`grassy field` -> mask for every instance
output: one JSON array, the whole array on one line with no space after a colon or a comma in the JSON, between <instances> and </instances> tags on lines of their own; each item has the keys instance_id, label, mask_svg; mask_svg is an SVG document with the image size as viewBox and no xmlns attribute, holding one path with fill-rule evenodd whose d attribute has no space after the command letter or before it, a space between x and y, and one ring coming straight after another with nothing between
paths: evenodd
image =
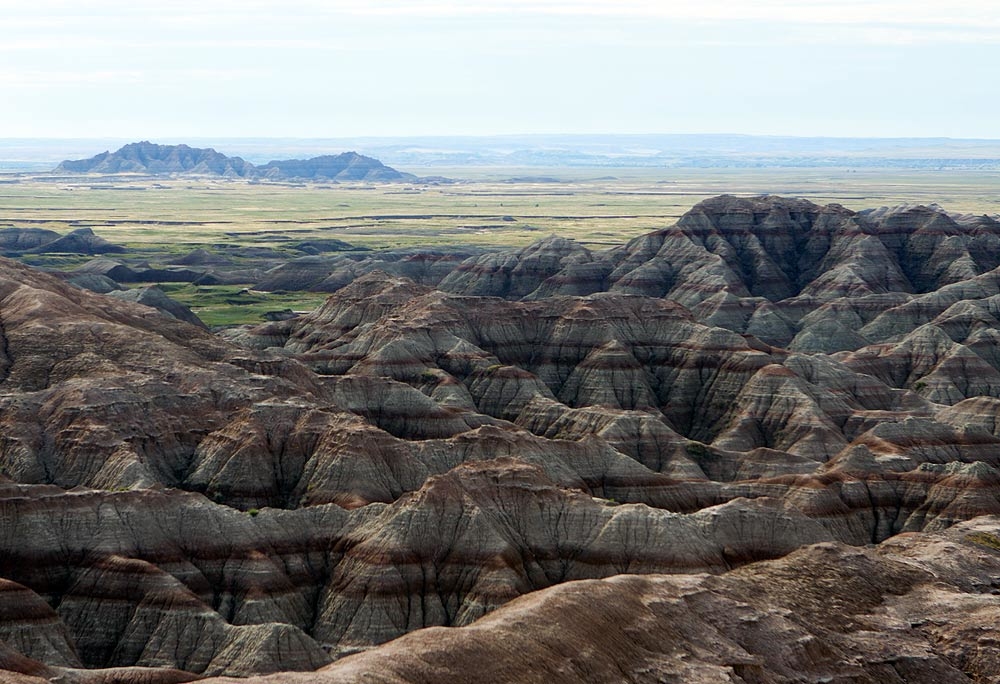
<instances>
[{"instance_id":1,"label":"grassy field","mask_svg":"<svg viewBox=\"0 0 1000 684\"><path fill-rule=\"evenodd\" d=\"M324 302L328 295L313 293L270 293L251 291L239 286L200 286L189 284L165 283L158 286L170 297L192 308L202 321L211 327L220 327L261 322L265 313L275 311L290 310L294 312L304 312L313 310Z\"/></svg>"},{"instance_id":2,"label":"grassy field","mask_svg":"<svg viewBox=\"0 0 1000 684\"><path fill-rule=\"evenodd\" d=\"M266 246L300 256L291 246L309 239L334 238L372 249L439 245L523 246L550 234L573 238L593 249L605 248L668 225L702 199L724 193L741 195L770 194L804 197L818 203L837 202L853 209L912 203L936 203L953 212L1000 214L1000 173L993 171L884 171L869 169L530 169L464 168L452 170L435 169L424 172L463 179L448 184L285 184L203 179L163 180L87 177L70 179L25 175L0 176L0 227L43 227L62 233L86 226L102 237L158 263L198 247L229 246ZM211 325L256 321L264 310L309 308L323 299L315 295L261 295L255 302L227 288L170 287L170 295L190 305ZM88 257L46 255L30 258L30 263L51 268L73 268Z\"/></svg>"},{"instance_id":3,"label":"grassy field","mask_svg":"<svg viewBox=\"0 0 1000 684\"><path fill-rule=\"evenodd\" d=\"M616 170L613 179L606 170L580 169L460 169L467 181L447 185L275 184L204 180L145 181L85 179L68 182L24 178L16 183L0 183L0 227L34 225L63 232L85 225L112 242L140 249L177 251L215 244L249 244L279 247L311 238L336 238L371 248L451 244L502 246L524 245L551 233L571 237L593 247L612 245L670 224L701 199L719 194L777 194L805 197L820 203L837 202L856 209L912 202L937 203L951 211L1000 214L1000 175L996 172L890 172L817 169L745 170Z\"/></svg>"}]
</instances>

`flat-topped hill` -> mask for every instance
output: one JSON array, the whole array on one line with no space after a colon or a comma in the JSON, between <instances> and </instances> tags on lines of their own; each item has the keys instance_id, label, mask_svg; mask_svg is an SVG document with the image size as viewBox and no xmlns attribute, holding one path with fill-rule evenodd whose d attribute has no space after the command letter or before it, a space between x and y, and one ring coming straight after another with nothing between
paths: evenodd
<instances>
[{"instance_id":1,"label":"flat-topped hill","mask_svg":"<svg viewBox=\"0 0 1000 684\"><path fill-rule=\"evenodd\" d=\"M258 167L240 157L230 157L211 148L193 148L187 145L163 145L144 141L125 145L115 152L106 151L87 159L65 160L54 169L54 173L97 173L102 174L135 173L154 175L172 175L176 174L205 175L235 178L308 179L362 181L386 181L407 180L415 177L382 164L379 160L350 151L337 155L325 155L307 159L274 160Z\"/></svg>"},{"instance_id":2,"label":"flat-topped hill","mask_svg":"<svg viewBox=\"0 0 1000 684\"><path fill-rule=\"evenodd\" d=\"M248 177L253 175L254 166L239 157L229 157L211 148L193 148L186 145L163 145L143 141L128 144L114 152L106 151L87 159L63 161L54 171L60 173L122 173L167 174L181 173L215 175L233 177Z\"/></svg>"},{"instance_id":3,"label":"flat-topped hill","mask_svg":"<svg viewBox=\"0 0 1000 684\"><path fill-rule=\"evenodd\" d=\"M415 178L410 174L405 174L385 165L378 160L352 151L336 155L324 155L304 160L294 159L271 161L257 169L260 174L269 178L291 178L358 181L365 180L371 181L402 180Z\"/></svg>"}]
</instances>

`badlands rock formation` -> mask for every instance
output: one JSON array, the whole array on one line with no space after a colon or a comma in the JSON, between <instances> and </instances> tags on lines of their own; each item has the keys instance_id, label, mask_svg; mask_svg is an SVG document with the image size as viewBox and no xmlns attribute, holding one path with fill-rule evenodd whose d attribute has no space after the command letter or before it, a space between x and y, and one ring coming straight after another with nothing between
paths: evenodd
<instances>
[{"instance_id":1,"label":"badlands rock formation","mask_svg":"<svg viewBox=\"0 0 1000 684\"><path fill-rule=\"evenodd\" d=\"M908 535L872 550L827 542L805 547L780 560L755 563L721 575L620 575L609 579L572 582L518 598L468 627L423 629L368 652L343 659L310 675L285 675L277 682L339 684L374 681L396 684L528 682L666 682L680 684L827 681L928 684L996 681L1000 660L996 646L1000 560L994 547L1000 519L994 517L960 525L937 536ZM210 684L236 684L233 679L209 679ZM978 584L969 577L989 577L989 583ZM250 678L252 684L277 680Z\"/></svg>"},{"instance_id":2,"label":"badlands rock formation","mask_svg":"<svg viewBox=\"0 0 1000 684\"><path fill-rule=\"evenodd\" d=\"M65 160L54 169L54 173L91 173L106 174L127 173L160 174L185 173L234 177L251 177L256 169L253 165L239 157L229 157L211 148L192 148L187 145L163 145L144 141L128 144L114 152L106 151L87 159Z\"/></svg>"},{"instance_id":3,"label":"badlands rock formation","mask_svg":"<svg viewBox=\"0 0 1000 684\"><path fill-rule=\"evenodd\" d=\"M296 159L271 161L264 165L257 167L257 173L268 178L296 178L318 180L351 181L390 181L414 179L413 174L406 174L386 166L377 160L352 152L346 152L338 155L324 155L304 160Z\"/></svg>"},{"instance_id":4,"label":"badlands rock formation","mask_svg":"<svg viewBox=\"0 0 1000 684\"><path fill-rule=\"evenodd\" d=\"M315 157L307 160L296 159L271 161L259 167L239 157L229 157L211 148L193 148L186 145L163 145L143 141L128 144L114 152L107 151L87 159L62 161L53 173L84 173L103 174L136 173L152 175L167 175L172 174L218 176L236 178L283 180L291 178L330 181L373 181L382 182L415 179L413 175L400 172L374 159L353 152Z\"/></svg>"},{"instance_id":5,"label":"badlands rock formation","mask_svg":"<svg viewBox=\"0 0 1000 684\"><path fill-rule=\"evenodd\" d=\"M1000 238L995 221L918 207L857 213L798 200L724 197L704 202L673 226L602 253L553 237L525 249L412 265L414 273L344 269L326 302L310 314L215 335L154 308L81 288L4 259L0 268L0 681L161 682L271 675L267 682L627 681L648 682L997 682L1000 604ZM371 253L352 261L402 262Z\"/></svg>"}]
</instances>

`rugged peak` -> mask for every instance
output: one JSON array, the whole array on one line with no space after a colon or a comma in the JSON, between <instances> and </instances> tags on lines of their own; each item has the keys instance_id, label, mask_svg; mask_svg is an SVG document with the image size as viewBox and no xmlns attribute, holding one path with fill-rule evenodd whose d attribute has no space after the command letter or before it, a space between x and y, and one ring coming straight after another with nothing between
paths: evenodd
<instances>
[{"instance_id":1,"label":"rugged peak","mask_svg":"<svg viewBox=\"0 0 1000 684\"><path fill-rule=\"evenodd\" d=\"M730 219L719 224L720 229L743 227L748 224L755 225L774 220L774 215L789 215L793 217L814 217L821 214L829 214L843 216L854 216L853 212L838 204L818 205L806 199L772 195L764 195L745 197L730 195L721 195L701 201L685 214L677 223L682 224L688 215L693 216L706 215L712 217L726 217Z\"/></svg>"},{"instance_id":2,"label":"rugged peak","mask_svg":"<svg viewBox=\"0 0 1000 684\"><path fill-rule=\"evenodd\" d=\"M677 223L678 229L702 234L706 231L737 237L755 236L759 239L770 233L785 233L792 230L797 235L810 232L821 216L834 217L845 220L855 214L837 204L821 206L804 199L769 195L749 197L736 197L729 194L703 200L682 216ZM774 245L765 244L766 248Z\"/></svg>"},{"instance_id":3,"label":"rugged peak","mask_svg":"<svg viewBox=\"0 0 1000 684\"><path fill-rule=\"evenodd\" d=\"M64 161L55 169L55 173L94 173L199 174L238 177L248 177L253 175L254 169L253 165L239 157L228 157L211 148L193 148L186 145L163 145L144 141L125 145L115 152L105 152L88 159Z\"/></svg>"},{"instance_id":4,"label":"rugged peak","mask_svg":"<svg viewBox=\"0 0 1000 684\"><path fill-rule=\"evenodd\" d=\"M549 279L569 268L592 262L594 257L589 250L570 239L552 235L521 249L490 253L466 260L439 284L439 289L453 293L478 296L496 296L512 299L528 298Z\"/></svg>"},{"instance_id":5,"label":"rugged peak","mask_svg":"<svg viewBox=\"0 0 1000 684\"><path fill-rule=\"evenodd\" d=\"M932 214L940 214L947 215L947 213L940 205L933 203L928 205L917 203L902 203L902 204L891 206L887 206L859 211L858 214L874 221L879 221L891 216L910 214L926 216Z\"/></svg>"},{"instance_id":6,"label":"rugged peak","mask_svg":"<svg viewBox=\"0 0 1000 684\"><path fill-rule=\"evenodd\" d=\"M561 491L545 473L541 468L512 457L501 457L494 460L465 463L441 475L431 477L419 491L414 494L415 501L440 500L456 503L466 499L477 500L483 497L494 498L504 492L521 491L530 492L536 495L544 491L550 491L553 495Z\"/></svg>"},{"instance_id":7,"label":"rugged peak","mask_svg":"<svg viewBox=\"0 0 1000 684\"><path fill-rule=\"evenodd\" d=\"M345 309L353 306L368 309L383 309L404 304L412 299L432 292L431 288L419 285L408 278L389 274L383 271L376 270L362 276L330 296L323 305L312 314L318 322L329 318L332 312L341 312Z\"/></svg>"}]
</instances>

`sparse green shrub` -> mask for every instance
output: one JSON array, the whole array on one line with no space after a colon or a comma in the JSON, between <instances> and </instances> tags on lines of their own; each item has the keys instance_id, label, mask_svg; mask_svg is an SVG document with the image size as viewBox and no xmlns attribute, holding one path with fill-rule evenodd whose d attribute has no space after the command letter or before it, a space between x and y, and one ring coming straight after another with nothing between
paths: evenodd
<instances>
[{"instance_id":1,"label":"sparse green shrub","mask_svg":"<svg viewBox=\"0 0 1000 684\"><path fill-rule=\"evenodd\" d=\"M1000 538L985 532L974 532L965 536L966 541L995 550L1000 551Z\"/></svg>"},{"instance_id":2,"label":"sparse green shrub","mask_svg":"<svg viewBox=\"0 0 1000 684\"><path fill-rule=\"evenodd\" d=\"M247 514L251 517L255 517L259 514L260 510L256 508L252 508L248 510L247 509Z\"/></svg>"},{"instance_id":3,"label":"sparse green shrub","mask_svg":"<svg viewBox=\"0 0 1000 684\"><path fill-rule=\"evenodd\" d=\"M686 449L689 454L697 458L704 458L711 455L711 451L702 443L693 441L689 441L686 445Z\"/></svg>"}]
</instances>

